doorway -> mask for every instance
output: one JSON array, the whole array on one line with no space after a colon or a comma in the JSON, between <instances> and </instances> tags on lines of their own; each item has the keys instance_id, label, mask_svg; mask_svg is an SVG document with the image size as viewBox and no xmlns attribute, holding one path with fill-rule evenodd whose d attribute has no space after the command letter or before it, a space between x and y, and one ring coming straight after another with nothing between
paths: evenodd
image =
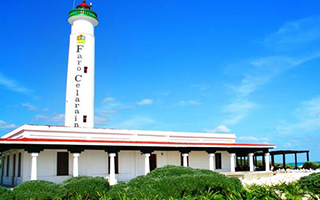
<instances>
[{"instance_id":1,"label":"doorway","mask_svg":"<svg viewBox=\"0 0 320 200\"><path fill-rule=\"evenodd\" d=\"M151 171L157 168L157 159L156 154L151 154L149 158L150 167L150 171Z\"/></svg>"}]
</instances>

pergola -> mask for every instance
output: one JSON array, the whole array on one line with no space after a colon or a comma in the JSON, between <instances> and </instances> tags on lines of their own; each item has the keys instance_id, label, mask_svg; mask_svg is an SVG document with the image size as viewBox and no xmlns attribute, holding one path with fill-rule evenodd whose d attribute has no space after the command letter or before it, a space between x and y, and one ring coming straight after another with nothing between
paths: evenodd
<instances>
[{"instance_id":1,"label":"pergola","mask_svg":"<svg viewBox=\"0 0 320 200\"><path fill-rule=\"evenodd\" d=\"M285 155L290 154L294 154L295 156L295 168L296 170L298 168L297 164L298 162L297 158L297 154L303 153L307 153L306 154L307 161L309 161L309 150L280 150L276 151L271 151L269 152L271 156L271 163L274 167L274 156L277 155L282 155L283 166L285 170L287 168L286 165L286 160ZM259 153L255 153L255 159L258 156L262 156L265 154Z\"/></svg>"}]
</instances>

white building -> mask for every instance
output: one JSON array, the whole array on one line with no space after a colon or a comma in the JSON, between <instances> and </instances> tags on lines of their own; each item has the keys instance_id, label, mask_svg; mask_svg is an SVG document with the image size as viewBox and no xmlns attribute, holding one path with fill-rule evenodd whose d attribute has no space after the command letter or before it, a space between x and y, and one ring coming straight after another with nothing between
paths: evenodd
<instances>
[{"instance_id":1,"label":"white building","mask_svg":"<svg viewBox=\"0 0 320 200\"><path fill-rule=\"evenodd\" d=\"M97 16L84 1L77 8L72 10L69 15L69 21L72 25L70 39L66 104L65 126L31 125L24 125L3 136L0 140L0 148L2 159L1 184L8 185L14 185L31 180L46 180L59 183L68 178L85 175L90 176L101 176L109 179L110 184L114 184L120 181L127 181L140 175L146 174L155 168L167 165L179 165L212 170L220 172L235 172L240 164L236 162L238 157L248 157L249 170L254 171L254 152L264 153L265 170L269 172L269 149L275 148L275 145L259 144L237 144L235 134L198 133L180 132L148 131L94 128L94 48L94 28L98 23Z\"/></svg>"}]
</instances>

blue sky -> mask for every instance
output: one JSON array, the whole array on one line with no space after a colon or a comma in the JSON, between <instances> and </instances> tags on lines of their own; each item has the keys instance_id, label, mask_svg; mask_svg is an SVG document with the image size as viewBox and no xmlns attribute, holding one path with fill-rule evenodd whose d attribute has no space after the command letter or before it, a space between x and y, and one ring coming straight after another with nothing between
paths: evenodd
<instances>
[{"instance_id":1,"label":"blue sky","mask_svg":"<svg viewBox=\"0 0 320 200\"><path fill-rule=\"evenodd\" d=\"M318 147L320 143L320 67L320 2L315 0L303 1L278 1L274 0L252 1L192 1L188 0L160 1L110 1L94 0L92 9L97 12L100 23L96 29L96 91L95 101L96 127L160 130L236 133L238 143L275 143L279 149L311 149L311 160L320 160L320 153ZM59 125L63 124L67 66L68 47L70 27L67 21L68 13L72 8L74 0L32 1L7 1L5 12L0 23L1 50L0 85L0 136L23 124L46 124ZM305 157L302 155L298 158L304 161ZM292 160L294 156L288 156L288 161Z\"/></svg>"}]
</instances>

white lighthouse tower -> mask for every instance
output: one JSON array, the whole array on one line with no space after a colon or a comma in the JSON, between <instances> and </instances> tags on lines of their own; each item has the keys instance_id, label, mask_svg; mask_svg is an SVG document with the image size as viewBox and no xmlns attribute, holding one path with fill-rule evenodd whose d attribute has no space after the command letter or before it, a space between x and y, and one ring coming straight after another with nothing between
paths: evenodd
<instances>
[{"instance_id":1,"label":"white lighthouse tower","mask_svg":"<svg viewBox=\"0 0 320 200\"><path fill-rule=\"evenodd\" d=\"M87 127L91 128L94 127L94 80L95 58L95 44L94 27L98 25L97 14L92 11L90 6L86 4L85 0L83 2L70 12L68 21L72 25L70 39L69 50L68 67L65 114L65 126L74 127Z\"/></svg>"}]
</instances>

